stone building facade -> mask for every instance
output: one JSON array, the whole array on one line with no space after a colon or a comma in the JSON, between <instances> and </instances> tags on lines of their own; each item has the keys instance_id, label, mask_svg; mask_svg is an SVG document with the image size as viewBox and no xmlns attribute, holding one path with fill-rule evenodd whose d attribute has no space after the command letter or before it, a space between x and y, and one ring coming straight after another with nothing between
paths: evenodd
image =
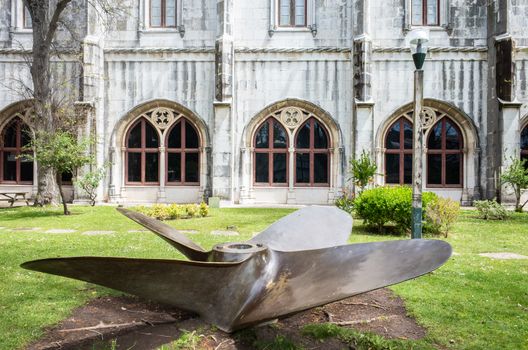
<instances>
[{"instance_id":1,"label":"stone building facade","mask_svg":"<svg viewBox=\"0 0 528 350\"><path fill-rule=\"evenodd\" d=\"M498 176L512 157L528 157L528 30L528 0L401 0L379 1L355 0L128 0L127 14L105 31L95 10L79 0L67 16L74 18L83 39L55 62L60 76L77 77L70 88L87 119L84 131L97 134L96 156L99 164L110 163L107 175L99 190L99 200L116 203L149 202L193 202L212 195L234 203L332 203L348 185L348 161L366 150L378 164L377 184L410 182L410 135L412 127L413 65L406 38L411 29L424 26L430 30L430 48L425 65L425 111L431 127L425 132L426 148L424 159L426 189L470 204L473 199L509 196L498 185ZM0 192L36 191L36 169L15 157L24 141L20 134L25 125L26 103L14 87L19 80L30 81L24 58L31 46L31 24L20 0L1 0L0 5L0 147ZM73 197L82 198L71 188Z\"/></svg>"}]
</instances>

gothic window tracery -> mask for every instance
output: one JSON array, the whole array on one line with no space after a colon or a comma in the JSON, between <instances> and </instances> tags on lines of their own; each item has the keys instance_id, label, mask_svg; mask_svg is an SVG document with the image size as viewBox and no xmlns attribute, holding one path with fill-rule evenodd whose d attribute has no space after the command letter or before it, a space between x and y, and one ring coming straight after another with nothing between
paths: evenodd
<instances>
[{"instance_id":1,"label":"gothic window tracery","mask_svg":"<svg viewBox=\"0 0 528 350\"><path fill-rule=\"evenodd\" d=\"M198 134L196 130L190 122L186 118L181 118L170 130L167 136L166 147L167 145L167 184L194 185L199 184L199 167L200 161L199 146L200 146Z\"/></svg>"},{"instance_id":2,"label":"gothic window tracery","mask_svg":"<svg viewBox=\"0 0 528 350\"><path fill-rule=\"evenodd\" d=\"M126 179L128 184L136 184L143 185L159 183L159 139L157 131L149 121L142 117L136 121L129 131L126 138Z\"/></svg>"},{"instance_id":3,"label":"gothic window tracery","mask_svg":"<svg viewBox=\"0 0 528 350\"><path fill-rule=\"evenodd\" d=\"M254 145L255 149L255 183L267 185L286 185L288 177L288 150L289 142L286 130L275 118L269 117L260 127L256 133Z\"/></svg>"},{"instance_id":4,"label":"gothic window tracery","mask_svg":"<svg viewBox=\"0 0 528 350\"><path fill-rule=\"evenodd\" d=\"M463 143L461 131L451 119L447 117L442 117L430 131L427 143L427 185L431 187L458 187L462 186L463 161Z\"/></svg>"},{"instance_id":5,"label":"gothic window tracery","mask_svg":"<svg viewBox=\"0 0 528 350\"><path fill-rule=\"evenodd\" d=\"M522 129L521 136L520 144L521 154L521 160L526 160L525 166L528 168L528 125L527 125Z\"/></svg>"},{"instance_id":6,"label":"gothic window tracery","mask_svg":"<svg viewBox=\"0 0 528 350\"><path fill-rule=\"evenodd\" d=\"M16 116L2 129L0 140L0 183L21 184L31 184L33 181L33 161L19 157L24 153L24 148L30 144L31 138L29 128L20 117Z\"/></svg>"}]
</instances>

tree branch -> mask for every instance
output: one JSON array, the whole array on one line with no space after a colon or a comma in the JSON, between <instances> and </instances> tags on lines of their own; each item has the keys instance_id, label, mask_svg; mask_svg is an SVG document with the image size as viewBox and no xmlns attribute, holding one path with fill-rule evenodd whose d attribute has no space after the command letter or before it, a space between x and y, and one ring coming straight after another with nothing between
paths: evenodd
<instances>
[{"instance_id":1,"label":"tree branch","mask_svg":"<svg viewBox=\"0 0 528 350\"><path fill-rule=\"evenodd\" d=\"M65 10L66 6L73 0L60 0L57 4L54 12L49 24L47 33L46 34L44 42L46 46L50 46L53 40L56 31L58 27L60 17L62 13Z\"/></svg>"}]
</instances>

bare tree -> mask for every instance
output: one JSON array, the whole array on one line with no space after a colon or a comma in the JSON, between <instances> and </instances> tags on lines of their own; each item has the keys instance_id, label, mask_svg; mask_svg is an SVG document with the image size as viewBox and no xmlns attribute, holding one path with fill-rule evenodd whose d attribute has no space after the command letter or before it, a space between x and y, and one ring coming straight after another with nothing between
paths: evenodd
<instances>
[{"instance_id":1,"label":"bare tree","mask_svg":"<svg viewBox=\"0 0 528 350\"><path fill-rule=\"evenodd\" d=\"M70 37L69 47L80 52L79 42L83 34L78 32L75 22L79 18L69 19L67 15L68 11L75 12L75 7L82 2L74 0L22 0L27 8L32 20L33 38L32 49L27 60L30 68L32 87L25 90L31 95L34 111L31 123L34 128L48 134L67 129L79 121L72 119L76 114L71 112L74 100L71 87L65 86L58 81L53 79L52 64L52 57L60 55L61 50L64 51L57 42L57 36L59 32L69 33ZM56 203L58 192L55 173L54 169L39 165L38 174L38 190L35 200L35 205L40 205ZM91 6L106 28L117 18L124 13L121 1L97 0L89 0L81 3L85 6Z\"/></svg>"}]
</instances>

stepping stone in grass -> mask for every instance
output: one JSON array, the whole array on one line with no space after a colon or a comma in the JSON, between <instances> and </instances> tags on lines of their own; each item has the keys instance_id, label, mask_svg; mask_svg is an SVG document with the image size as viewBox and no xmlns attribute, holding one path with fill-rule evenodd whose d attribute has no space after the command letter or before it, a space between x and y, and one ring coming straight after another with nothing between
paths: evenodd
<instances>
[{"instance_id":1,"label":"stepping stone in grass","mask_svg":"<svg viewBox=\"0 0 528 350\"><path fill-rule=\"evenodd\" d=\"M217 230L213 230L215 231L211 231L211 235L220 236L239 236L239 233L235 231L231 231Z\"/></svg>"},{"instance_id":2,"label":"stepping stone in grass","mask_svg":"<svg viewBox=\"0 0 528 350\"><path fill-rule=\"evenodd\" d=\"M40 230L40 228L38 227L19 227L17 228L11 228L11 231L19 231L23 232L34 231Z\"/></svg>"},{"instance_id":3,"label":"stepping stone in grass","mask_svg":"<svg viewBox=\"0 0 528 350\"><path fill-rule=\"evenodd\" d=\"M50 229L46 231L45 232L45 233L56 234L61 234L72 233L76 232L76 230L70 229Z\"/></svg>"},{"instance_id":4,"label":"stepping stone in grass","mask_svg":"<svg viewBox=\"0 0 528 350\"><path fill-rule=\"evenodd\" d=\"M86 235L93 236L98 235L108 235L116 233L116 231L86 231L81 234Z\"/></svg>"},{"instance_id":5,"label":"stepping stone in grass","mask_svg":"<svg viewBox=\"0 0 528 350\"><path fill-rule=\"evenodd\" d=\"M505 252L502 252L498 253L484 253L478 254L481 256L499 260L507 260L524 259L528 259L528 256L526 256L514 253Z\"/></svg>"},{"instance_id":6,"label":"stepping stone in grass","mask_svg":"<svg viewBox=\"0 0 528 350\"><path fill-rule=\"evenodd\" d=\"M200 232L196 230L179 230L180 233L187 234L197 234Z\"/></svg>"}]
</instances>

